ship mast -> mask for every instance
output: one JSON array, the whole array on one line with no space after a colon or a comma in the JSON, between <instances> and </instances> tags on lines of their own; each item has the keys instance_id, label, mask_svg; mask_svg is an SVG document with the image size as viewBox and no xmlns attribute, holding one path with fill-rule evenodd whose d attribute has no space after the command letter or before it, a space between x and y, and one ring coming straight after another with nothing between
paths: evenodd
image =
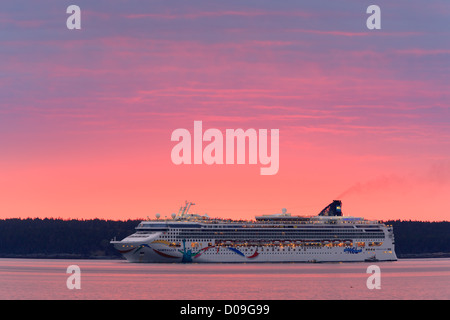
<instances>
[{"instance_id":1,"label":"ship mast","mask_svg":"<svg viewBox=\"0 0 450 320\"><path fill-rule=\"evenodd\" d=\"M175 217L178 219L182 219L186 217L191 206L196 204L191 202L185 201L185 206L180 208L178 215Z\"/></svg>"}]
</instances>

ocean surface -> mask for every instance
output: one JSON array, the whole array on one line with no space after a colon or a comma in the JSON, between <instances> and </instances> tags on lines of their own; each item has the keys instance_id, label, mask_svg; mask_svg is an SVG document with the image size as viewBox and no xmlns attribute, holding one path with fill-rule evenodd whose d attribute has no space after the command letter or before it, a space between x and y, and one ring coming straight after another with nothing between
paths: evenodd
<instances>
[{"instance_id":1,"label":"ocean surface","mask_svg":"<svg viewBox=\"0 0 450 320\"><path fill-rule=\"evenodd\" d=\"M397 300L401 299L434 300L450 300L450 259L407 259L394 262L352 263L342 263L230 264L134 264L119 260L0 259L0 299L77 300L145 299L154 300L297 300L332 299ZM366 269L372 265L378 266L380 271L377 275ZM67 272L69 266L78 266L79 273ZM81 289L72 288L76 283ZM373 287L378 285L379 289Z\"/></svg>"}]
</instances>

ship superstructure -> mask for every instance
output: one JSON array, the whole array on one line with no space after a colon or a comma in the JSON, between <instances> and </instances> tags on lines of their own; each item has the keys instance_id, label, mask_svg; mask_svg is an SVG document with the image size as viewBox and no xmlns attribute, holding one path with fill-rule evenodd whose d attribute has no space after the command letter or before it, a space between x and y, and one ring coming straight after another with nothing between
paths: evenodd
<instances>
[{"instance_id":1,"label":"ship superstructure","mask_svg":"<svg viewBox=\"0 0 450 320\"><path fill-rule=\"evenodd\" d=\"M194 203L188 202L179 210L178 214L172 214L172 219L161 219L142 221L136 228L136 232L120 241L111 241L115 248L130 262L168 263L173 262L196 262L200 263L237 262L334 262L357 261L397 261L394 249L394 239L393 228L377 221L370 221L358 217L342 216L342 201L335 200L314 217L293 216L284 209L278 214L256 216L253 221L210 218L206 215L189 214L189 210Z\"/></svg>"}]
</instances>

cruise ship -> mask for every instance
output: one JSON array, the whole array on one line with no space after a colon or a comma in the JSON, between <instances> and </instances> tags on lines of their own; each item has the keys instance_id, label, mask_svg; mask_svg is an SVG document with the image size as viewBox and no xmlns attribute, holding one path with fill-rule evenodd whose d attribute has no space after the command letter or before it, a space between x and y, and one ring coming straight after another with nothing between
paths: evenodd
<instances>
[{"instance_id":1,"label":"cruise ship","mask_svg":"<svg viewBox=\"0 0 450 320\"><path fill-rule=\"evenodd\" d=\"M340 200L334 200L316 216L293 216L283 209L281 213L257 216L252 221L211 218L206 215L192 214L188 212L194 203L188 202L180 208L178 214L173 213L170 219L161 219L157 213L155 220L142 221L136 228L134 233L120 241L112 240L111 244L130 262L157 263L227 263L298 262L352 262L375 261L397 261L394 249L394 237L393 228L377 221L370 221L359 217L343 216L342 211L342 204Z\"/></svg>"}]
</instances>

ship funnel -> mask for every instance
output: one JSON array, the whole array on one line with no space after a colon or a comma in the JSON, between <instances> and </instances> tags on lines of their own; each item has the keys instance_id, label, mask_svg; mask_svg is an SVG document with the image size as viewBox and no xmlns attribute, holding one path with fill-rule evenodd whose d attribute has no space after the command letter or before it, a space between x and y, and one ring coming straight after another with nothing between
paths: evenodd
<instances>
[{"instance_id":1,"label":"ship funnel","mask_svg":"<svg viewBox=\"0 0 450 320\"><path fill-rule=\"evenodd\" d=\"M341 212L342 202L339 200L333 200L333 202L323 209L319 214L319 216L342 216L342 210Z\"/></svg>"}]
</instances>

